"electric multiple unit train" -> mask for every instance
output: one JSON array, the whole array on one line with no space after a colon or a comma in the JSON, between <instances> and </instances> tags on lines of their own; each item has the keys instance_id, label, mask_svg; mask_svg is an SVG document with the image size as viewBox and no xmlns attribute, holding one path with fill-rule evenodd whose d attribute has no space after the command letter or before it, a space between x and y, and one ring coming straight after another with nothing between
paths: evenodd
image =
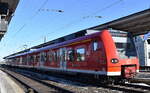
<instances>
[{"instance_id":1,"label":"electric multiple unit train","mask_svg":"<svg viewBox=\"0 0 150 93\"><path fill-rule=\"evenodd\" d=\"M4 58L6 59L8 65L21 67L28 68L34 68L42 70L53 71L63 73L72 73L89 75L93 75L98 76L98 78L104 77L101 79L104 80L108 80L108 78L110 78L118 81L124 79L133 78L139 70L139 64L135 47L132 37L129 33L119 31L107 30L103 30L101 31L89 34L72 39L64 40L60 42L50 44L46 46L32 50L23 53L19 53L14 55L11 55Z\"/></svg>"}]
</instances>

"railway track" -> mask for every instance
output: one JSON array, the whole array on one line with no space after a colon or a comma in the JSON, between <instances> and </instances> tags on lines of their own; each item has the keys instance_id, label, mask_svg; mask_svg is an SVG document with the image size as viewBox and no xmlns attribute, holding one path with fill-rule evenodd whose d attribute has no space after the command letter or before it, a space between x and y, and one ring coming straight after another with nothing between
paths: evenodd
<instances>
[{"instance_id":1,"label":"railway track","mask_svg":"<svg viewBox=\"0 0 150 93\"><path fill-rule=\"evenodd\" d=\"M127 84L113 85L105 85L103 86L100 84L97 85L97 84L94 85L98 88L101 87L105 88L109 89L108 88L112 90L122 91L125 92L138 93L145 93L146 91L146 93L150 91L150 87L146 86L138 85L134 85L131 83L130 85L129 83ZM87 83L86 87L88 84L91 84L87 82ZM91 83L92 85L94 84L92 83ZM68 77L67 79L69 79ZM71 80L72 82L72 79ZM84 81L84 83L85 83L85 82Z\"/></svg>"},{"instance_id":2,"label":"railway track","mask_svg":"<svg viewBox=\"0 0 150 93\"><path fill-rule=\"evenodd\" d=\"M90 93L94 91L96 92L94 93L118 93L116 92L121 93L121 92L124 93L149 93L150 89L150 87L146 86L138 85L128 84L112 85L103 85L101 84L93 86L93 82L92 84L92 88L91 85L88 85L89 83L81 85L82 87L85 86L87 87L81 88L73 87L69 86L65 86L57 83L55 83L59 81L56 80L54 80L54 82L47 79L49 78L43 75L38 74L40 75L38 75L33 72L27 71L19 70L14 72L17 72L15 73L21 74L27 77L31 78L36 81L41 82L39 83L46 84L48 87L50 83L52 86L49 87L55 88L55 86L59 85L59 88L61 89L68 89L67 92L67 93L71 92L76 93ZM69 80L68 77L67 80ZM67 82L69 81L64 81ZM104 91L106 92L101 92ZM66 93L66 92L62 92L65 93ZM62 80L58 80L60 81ZM72 79L71 80L72 82ZM60 91L59 89L58 90ZM69 92L68 91L69 89ZM107 91L108 90L110 91Z\"/></svg>"},{"instance_id":3,"label":"railway track","mask_svg":"<svg viewBox=\"0 0 150 93\"><path fill-rule=\"evenodd\" d=\"M25 76L33 79L34 80L38 81L43 84L45 84L49 86L49 85L54 88L57 86L62 89L68 89L67 91L64 91L60 93L116 93L117 92L113 92L107 89L98 88L86 85L87 84L82 84L77 82L73 82L71 81L65 80L58 78L53 79L49 80L48 77L43 76L45 75L39 75L38 73L38 76L36 72L36 74L32 72L26 71L16 70L18 71L14 70L11 69L11 71L15 71L14 72ZM59 93L61 92L59 91L58 93ZM69 89L69 92L68 91Z\"/></svg>"},{"instance_id":4,"label":"railway track","mask_svg":"<svg viewBox=\"0 0 150 93\"><path fill-rule=\"evenodd\" d=\"M13 80L20 86L21 86L21 87L24 91L26 93L38 93L38 91L37 91L33 88L27 84L17 77L9 72L10 71L6 71L5 69L0 69L1 70L4 72Z\"/></svg>"},{"instance_id":5,"label":"railway track","mask_svg":"<svg viewBox=\"0 0 150 93\"><path fill-rule=\"evenodd\" d=\"M6 73L17 81L22 85L24 85L22 86L27 89L23 89L25 90L25 93L74 93L70 91L69 90L63 89L54 85L44 82L42 80L32 77L30 77L26 75L26 76L19 73L16 73L16 72L4 69L1 69L2 71Z\"/></svg>"},{"instance_id":6,"label":"railway track","mask_svg":"<svg viewBox=\"0 0 150 93\"><path fill-rule=\"evenodd\" d=\"M112 89L114 90L123 91L123 93L125 92L126 93L150 93L150 87L140 85L126 84L122 84L118 85L106 85L102 87Z\"/></svg>"}]
</instances>

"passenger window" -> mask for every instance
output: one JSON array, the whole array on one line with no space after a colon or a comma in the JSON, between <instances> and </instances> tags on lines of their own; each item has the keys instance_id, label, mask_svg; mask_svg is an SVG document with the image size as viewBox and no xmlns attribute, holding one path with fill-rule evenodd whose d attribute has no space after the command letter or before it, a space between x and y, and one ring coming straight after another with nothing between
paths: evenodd
<instances>
[{"instance_id":1,"label":"passenger window","mask_svg":"<svg viewBox=\"0 0 150 93\"><path fill-rule=\"evenodd\" d=\"M66 52L63 48L63 50L60 50L59 56L59 60L65 62L66 60Z\"/></svg>"},{"instance_id":2,"label":"passenger window","mask_svg":"<svg viewBox=\"0 0 150 93\"><path fill-rule=\"evenodd\" d=\"M27 58L25 57L23 57L23 63L26 63L27 62Z\"/></svg>"},{"instance_id":3,"label":"passenger window","mask_svg":"<svg viewBox=\"0 0 150 93\"><path fill-rule=\"evenodd\" d=\"M57 52L56 51L52 54L54 54L54 62L57 62Z\"/></svg>"},{"instance_id":4,"label":"passenger window","mask_svg":"<svg viewBox=\"0 0 150 93\"><path fill-rule=\"evenodd\" d=\"M33 58L33 62L36 62L36 55L34 55Z\"/></svg>"},{"instance_id":5,"label":"passenger window","mask_svg":"<svg viewBox=\"0 0 150 93\"><path fill-rule=\"evenodd\" d=\"M47 52L45 52L44 55L44 61L47 61L48 57L47 59Z\"/></svg>"},{"instance_id":6,"label":"passenger window","mask_svg":"<svg viewBox=\"0 0 150 93\"><path fill-rule=\"evenodd\" d=\"M30 56L27 56L27 62L30 62Z\"/></svg>"},{"instance_id":7,"label":"passenger window","mask_svg":"<svg viewBox=\"0 0 150 93\"><path fill-rule=\"evenodd\" d=\"M30 62L32 62L34 61L34 56L30 56L30 60L29 58Z\"/></svg>"},{"instance_id":8,"label":"passenger window","mask_svg":"<svg viewBox=\"0 0 150 93\"><path fill-rule=\"evenodd\" d=\"M97 51L98 49L98 43L99 42L95 41L93 43L93 51Z\"/></svg>"},{"instance_id":9,"label":"passenger window","mask_svg":"<svg viewBox=\"0 0 150 93\"><path fill-rule=\"evenodd\" d=\"M36 61L39 62L40 62L40 57L39 53L36 57Z\"/></svg>"},{"instance_id":10,"label":"passenger window","mask_svg":"<svg viewBox=\"0 0 150 93\"><path fill-rule=\"evenodd\" d=\"M53 60L53 52L51 50L49 53L49 61L52 62Z\"/></svg>"},{"instance_id":11,"label":"passenger window","mask_svg":"<svg viewBox=\"0 0 150 93\"><path fill-rule=\"evenodd\" d=\"M77 49L77 61L84 61L85 59L85 48L81 48Z\"/></svg>"},{"instance_id":12,"label":"passenger window","mask_svg":"<svg viewBox=\"0 0 150 93\"><path fill-rule=\"evenodd\" d=\"M69 50L68 53L68 61L69 61L73 62L74 60L74 56L75 58L74 54L74 50Z\"/></svg>"},{"instance_id":13,"label":"passenger window","mask_svg":"<svg viewBox=\"0 0 150 93\"><path fill-rule=\"evenodd\" d=\"M40 60L41 58L41 62L45 62L45 53L41 53Z\"/></svg>"},{"instance_id":14,"label":"passenger window","mask_svg":"<svg viewBox=\"0 0 150 93\"><path fill-rule=\"evenodd\" d=\"M24 63L25 62L25 58L23 56L22 58L22 62Z\"/></svg>"},{"instance_id":15,"label":"passenger window","mask_svg":"<svg viewBox=\"0 0 150 93\"><path fill-rule=\"evenodd\" d=\"M60 58L60 52L61 51L57 50L57 55L56 62L58 62Z\"/></svg>"}]
</instances>

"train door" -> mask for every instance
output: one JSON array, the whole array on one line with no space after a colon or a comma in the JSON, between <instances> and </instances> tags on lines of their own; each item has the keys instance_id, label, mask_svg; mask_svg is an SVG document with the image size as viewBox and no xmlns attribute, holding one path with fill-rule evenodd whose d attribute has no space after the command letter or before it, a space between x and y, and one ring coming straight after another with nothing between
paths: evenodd
<instances>
[{"instance_id":1,"label":"train door","mask_svg":"<svg viewBox=\"0 0 150 93\"><path fill-rule=\"evenodd\" d=\"M104 52L102 43L100 39L98 38L93 38L93 39L90 45L90 52L91 50L90 55L88 59L89 60L87 60L89 65L88 66L89 69L102 70L104 70L106 68L105 59L105 53Z\"/></svg>"},{"instance_id":2,"label":"train door","mask_svg":"<svg viewBox=\"0 0 150 93\"><path fill-rule=\"evenodd\" d=\"M44 52L43 52L41 53L40 54L40 67L43 67L44 65L44 60L45 62L44 57Z\"/></svg>"},{"instance_id":3,"label":"train door","mask_svg":"<svg viewBox=\"0 0 150 93\"><path fill-rule=\"evenodd\" d=\"M19 64L22 65L22 57L21 55Z\"/></svg>"},{"instance_id":4,"label":"train door","mask_svg":"<svg viewBox=\"0 0 150 93\"><path fill-rule=\"evenodd\" d=\"M60 68L62 69L66 69L66 64L67 66L66 59L66 48L60 48Z\"/></svg>"}]
</instances>

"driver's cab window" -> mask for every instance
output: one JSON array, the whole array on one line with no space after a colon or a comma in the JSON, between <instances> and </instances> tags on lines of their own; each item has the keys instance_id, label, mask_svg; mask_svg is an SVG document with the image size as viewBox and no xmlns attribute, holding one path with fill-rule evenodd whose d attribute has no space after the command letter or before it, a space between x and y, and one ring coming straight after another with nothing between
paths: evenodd
<instances>
[{"instance_id":1,"label":"driver's cab window","mask_svg":"<svg viewBox=\"0 0 150 93\"><path fill-rule=\"evenodd\" d=\"M147 43L150 44L150 39L149 40L148 38Z\"/></svg>"}]
</instances>

